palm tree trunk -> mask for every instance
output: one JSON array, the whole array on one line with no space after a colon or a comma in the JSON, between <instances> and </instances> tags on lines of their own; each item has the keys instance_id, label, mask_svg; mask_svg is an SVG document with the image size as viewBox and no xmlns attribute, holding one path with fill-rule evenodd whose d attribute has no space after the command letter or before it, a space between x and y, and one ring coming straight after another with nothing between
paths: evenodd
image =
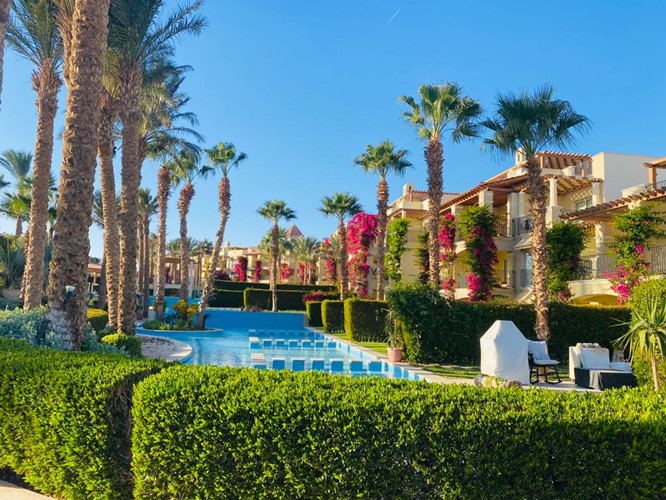
<instances>
[{"instance_id":1,"label":"palm tree trunk","mask_svg":"<svg viewBox=\"0 0 666 500\"><path fill-rule=\"evenodd\" d=\"M155 306L157 319L162 322L164 309L165 279L166 234L166 226L168 199L170 194L170 187L171 177L169 169L163 165L158 172L158 210L159 208L158 223L157 256L155 287Z\"/></svg>"},{"instance_id":2,"label":"palm tree trunk","mask_svg":"<svg viewBox=\"0 0 666 500\"><path fill-rule=\"evenodd\" d=\"M226 226L230 212L230 201L231 195L229 178L223 177L220 182L218 187L219 199L220 221L216 235L213 252L210 263L203 290L199 308L198 328L203 330L204 324L204 316L206 308L214 290L214 281L219 259L219 255L223 242Z\"/></svg>"},{"instance_id":3,"label":"palm tree trunk","mask_svg":"<svg viewBox=\"0 0 666 500\"><path fill-rule=\"evenodd\" d=\"M118 327L119 275L119 255L120 251L118 223L118 210L116 197L115 176L113 162L113 129L116 113L113 100L109 94L105 92L102 107L102 114L98 128L99 132L98 154L104 230L103 234L105 271L105 288L108 305L108 313L109 327L111 331L116 331Z\"/></svg>"},{"instance_id":4,"label":"palm tree trunk","mask_svg":"<svg viewBox=\"0 0 666 500\"><path fill-rule=\"evenodd\" d=\"M548 340L550 336L548 321L548 299L546 277L546 247L545 243L546 229L546 221L545 217L546 207L546 190L539 165L534 158L527 158L527 192L531 207L531 213L534 220L532 239L533 281L534 300L536 319L535 329L538 337L543 340Z\"/></svg>"},{"instance_id":5,"label":"palm tree trunk","mask_svg":"<svg viewBox=\"0 0 666 500\"><path fill-rule=\"evenodd\" d=\"M428 174L427 185L428 183L429 215L428 227L429 235L428 243L429 261L429 280L431 285L435 287L439 287L440 280L439 273L439 239L438 239L440 219L440 211L443 182L443 149L439 137L433 137L429 141L426 147L425 158L427 164Z\"/></svg>"},{"instance_id":6,"label":"palm tree trunk","mask_svg":"<svg viewBox=\"0 0 666 500\"><path fill-rule=\"evenodd\" d=\"M57 110L57 95L62 83L50 59L46 59L37 72L32 75L33 87L37 94L36 102L38 118L37 132L33 168L33 178L31 192L30 223L31 236L26 247L26 265L24 275L24 310L32 309L40 306L43 294L44 272L44 262L47 234L46 229L48 213L49 193L49 185L53 152L54 134L54 121Z\"/></svg>"},{"instance_id":7,"label":"palm tree trunk","mask_svg":"<svg viewBox=\"0 0 666 500\"><path fill-rule=\"evenodd\" d=\"M144 248L143 252L144 256L144 266L142 270L143 278L143 286L142 290L143 300L142 299L143 307L143 317L147 319L149 310L149 294L150 272L150 221L148 216L145 216L143 223L143 240Z\"/></svg>"},{"instance_id":8,"label":"palm tree trunk","mask_svg":"<svg viewBox=\"0 0 666 500\"><path fill-rule=\"evenodd\" d=\"M340 282L341 286L340 293L340 300L344 300L348 289L348 267L347 262L348 258L348 254L346 238L346 228L343 220L339 219L338 234L340 242L340 253L341 253L339 265L340 271Z\"/></svg>"},{"instance_id":9,"label":"palm tree trunk","mask_svg":"<svg viewBox=\"0 0 666 500\"><path fill-rule=\"evenodd\" d=\"M377 190L377 207L378 211L376 236L377 252L376 294L377 300L384 300L384 286L386 278L385 261L385 256L386 248L385 243L386 237L387 217L389 189L386 179L382 177L379 182Z\"/></svg>"},{"instance_id":10,"label":"palm tree trunk","mask_svg":"<svg viewBox=\"0 0 666 500\"><path fill-rule=\"evenodd\" d=\"M144 221L142 215L138 222L138 256L139 254L138 263L138 286L137 288L143 299L143 294L145 276L144 273L145 256L144 233ZM142 299L141 305L143 306L143 301ZM141 311L143 311L143 307L142 307Z\"/></svg>"},{"instance_id":11,"label":"palm tree trunk","mask_svg":"<svg viewBox=\"0 0 666 500\"><path fill-rule=\"evenodd\" d=\"M651 358L652 371L654 388L656 392L660 392L660 385L658 369L657 361L657 357L654 355L652 355Z\"/></svg>"},{"instance_id":12,"label":"palm tree trunk","mask_svg":"<svg viewBox=\"0 0 666 500\"><path fill-rule=\"evenodd\" d=\"M103 257L102 260L100 275L100 279L98 289L98 309L104 309L107 304L107 294L106 290L107 278L107 262L105 257ZM103 250L103 256L104 254L104 248Z\"/></svg>"},{"instance_id":13,"label":"palm tree trunk","mask_svg":"<svg viewBox=\"0 0 666 500\"><path fill-rule=\"evenodd\" d=\"M21 216L22 215L17 214L16 221L15 237L18 238L22 236L22 228L23 220Z\"/></svg>"},{"instance_id":14,"label":"palm tree trunk","mask_svg":"<svg viewBox=\"0 0 666 500\"><path fill-rule=\"evenodd\" d=\"M272 312L278 312L277 285L278 276L279 256L279 228L277 222L275 222L272 231L271 258L272 262L271 270L270 285L272 299Z\"/></svg>"},{"instance_id":15,"label":"palm tree trunk","mask_svg":"<svg viewBox=\"0 0 666 500\"><path fill-rule=\"evenodd\" d=\"M97 138L97 127L100 114L102 91L102 71L106 47L109 5L109 0L76 0L73 17L74 33L71 43L70 65L77 70L71 75L71 83L67 97L65 130L63 136L63 160L61 169L57 217L58 223L54 238L48 293L49 310L47 314L52 330L63 338L69 348L80 350L84 329L87 325L87 303L86 298L87 270L90 245L88 233L92 222L93 191ZM65 301L66 286L75 286L72 297Z\"/></svg>"},{"instance_id":16,"label":"palm tree trunk","mask_svg":"<svg viewBox=\"0 0 666 500\"><path fill-rule=\"evenodd\" d=\"M5 37L6 23L8 22L10 9L11 9L12 1L10 0L0 0L0 98L2 91L2 84L4 75L3 72L4 49L5 41Z\"/></svg>"},{"instance_id":17,"label":"palm tree trunk","mask_svg":"<svg viewBox=\"0 0 666 500\"><path fill-rule=\"evenodd\" d=\"M137 284L137 231L138 191L141 180L140 164L138 155L139 125L138 94L140 87L140 79L138 76L134 82L127 84L121 103L121 119L123 124L122 135L122 164L121 175L122 181L120 218L121 234L119 295L118 327L119 332L130 335L135 334L136 311L135 307Z\"/></svg>"},{"instance_id":18,"label":"palm tree trunk","mask_svg":"<svg viewBox=\"0 0 666 500\"><path fill-rule=\"evenodd\" d=\"M178 206L180 218L180 234L181 250L180 255L181 259L180 274L180 300L189 301L189 254L188 241L187 218L191 201L195 193L193 184L188 182L181 191Z\"/></svg>"}]
</instances>

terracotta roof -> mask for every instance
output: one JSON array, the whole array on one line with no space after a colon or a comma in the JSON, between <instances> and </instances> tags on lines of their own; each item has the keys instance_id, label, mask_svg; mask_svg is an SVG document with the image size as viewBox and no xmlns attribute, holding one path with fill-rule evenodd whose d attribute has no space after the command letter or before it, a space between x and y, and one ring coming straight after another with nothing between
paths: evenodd
<instances>
[{"instance_id":1,"label":"terracotta roof","mask_svg":"<svg viewBox=\"0 0 666 500\"><path fill-rule=\"evenodd\" d=\"M411 190L401 196L392 202L391 202L389 206L393 205L399 201L406 199L408 201L424 201L428 199L428 192L419 190ZM451 195L455 196L459 193L447 192L443 191L441 195Z\"/></svg>"},{"instance_id":2,"label":"terracotta roof","mask_svg":"<svg viewBox=\"0 0 666 500\"><path fill-rule=\"evenodd\" d=\"M303 234L294 223L292 226L287 229L286 234L287 238L292 239L298 238L299 237L303 237Z\"/></svg>"},{"instance_id":3,"label":"terracotta roof","mask_svg":"<svg viewBox=\"0 0 666 500\"><path fill-rule=\"evenodd\" d=\"M604 222L611 219L611 212L622 211L627 208L630 203L637 202L666 200L666 186L635 194L600 204L584 209L559 215L562 220L583 220Z\"/></svg>"}]
</instances>

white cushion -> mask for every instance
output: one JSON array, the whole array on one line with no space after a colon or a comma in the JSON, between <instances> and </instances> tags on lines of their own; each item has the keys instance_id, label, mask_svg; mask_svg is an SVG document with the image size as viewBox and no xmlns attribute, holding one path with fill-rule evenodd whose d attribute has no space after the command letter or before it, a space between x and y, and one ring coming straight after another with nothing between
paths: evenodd
<instances>
[{"instance_id":1,"label":"white cushion","mask_svg":"<svg viewBox=\"0 0 666 500\"><path fill-rule=\"evenodd\" d=\"M619 362L615 361L617 362L611 362L610 365L611 369L629 372L632 372L631 366L629 362Z\"/></svg>"},{"instance_id":2,"label":"white cushion","mask_svg":"<svg viewBox=\"0 0 666 500\"><path fill-rule=\"evenodd\" d=\"M583 368L590 369L611 369L608 349L602 348L588 349L584 347L581 351L581 364Z\"/></svg>"},{"instance_id":3,"label":"white cushion","mask_svg":"<svg viewBox=\"0 0 666 500\"><path fill-rule=\"evenodd\" d=\"M547 348L547 345L545 341L528 341L528 352L532 354L534 360L546 360L550 359Z\"/></svg>"}]
</instances>

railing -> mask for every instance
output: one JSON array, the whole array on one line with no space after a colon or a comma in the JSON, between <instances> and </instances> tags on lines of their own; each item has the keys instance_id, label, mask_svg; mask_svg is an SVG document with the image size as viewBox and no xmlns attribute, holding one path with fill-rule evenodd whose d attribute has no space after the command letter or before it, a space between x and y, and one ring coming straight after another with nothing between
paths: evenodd
<instances>
[{"instance_id":1,"label":"railing","mask_svg":"<svg viewBox=\"0 0 666 500\"><path fill-rule=\"evenodd\" d=\"M495 270L495 287L500 288L515 288L515 272L510 270L503 269Z\"/></svg>"},{"instance_id":2,"label":"railing","mask_svg":"<svg viewBox=\"0 0 666 500\"><path fill-rule=\"evenodd\" d=\"M497 237L511 237L512 233L511 234L510 226L508 222L503 215L502 218L496 221L494 225L495 232Z\"/></svg>"},{"instance_id":3,"label":"railing","mask_svg":"<svg viewBox=\"0 0 666 500\"><path fill-rule=\"evenodd\" d=\"M580 280L599 279L606 278L609 273L611 273L619 267L613 255L605 253L581 259L579 263ZM648 247L645 255L645 259L649 266L647 271L651 274L666 274L666 245Z\"/></svg>"},{"instance_id":4,"label":"railing","mask_svg":"<svg viewBox=\"0 0 666 500\"><path fill-rule=\"evenodd\" d=\"M520 286L521 288L525 288L529 287L533 285L533 273L532 269L521 269L519 274L520 280Z\"/></svg>"},{"instance_id":5,"label":"railing","mask_svg":"<svg viewBox=\"0 0 666 500\"><path fill-rule=\"evenodd\" d=\"M532 216L523 216L521 217L513 218L511 221L511 234L513 237L532 233L534 224Z\"/></svg>"}]
</instances>

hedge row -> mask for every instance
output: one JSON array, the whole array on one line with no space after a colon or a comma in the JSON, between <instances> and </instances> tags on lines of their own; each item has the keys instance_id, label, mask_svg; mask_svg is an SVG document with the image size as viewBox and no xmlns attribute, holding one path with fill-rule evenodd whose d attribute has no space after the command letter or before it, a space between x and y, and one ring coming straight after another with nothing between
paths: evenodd
<instances>
[{"instance_id":1,"label":"hedge row","mask_svg":"<svg viewBox=\"0 0 666 500\"><path fill-rule=\"evenodd\" d=\"M247 282L233 281L215 280L215 288L220 290L243 291L248 288L266 290L270 289L270 283L259 283ZM307 292L317 291L332 292L330 293L337 292L337 287L334 285L305 285L285 283L279 283L277 286L277 290L295 290Z\"/></svg>"},{"instance_id":2,"label":"hedge row","mask_svg":"<svg viewBox=\"0 0 666 500\"><path fill-rule=\"evenodd\" d=\"M277 302L278 310L283 311L287 310L294 311L306 311L306 306L304 300L306 292L299 290L277 290ZM249 288L244 291L244 306L249 309L256 308L264 310L272 310L272 294L270 290L255 289ZM334 297L338 295L331 292L330 297Z\"/></svg>"},{"instance_id":3,"label":"hedge row","mask_svg":"<svg viewBox=\"0 0 666 500\"><path fill-rule=\"evenodd\" d=\"M306 304L306 315L308 319L308 325L314 327L323 327L322 316L322 301L308 301Z\"/></svg>"},{"instance_id":4,"label":"hedge row","mask_svg":"<svg viewBox=\"0 0 666 500\"><path fill-rule=\"evenodd\" d=\"M389 305L398 315L404 327L407 359L416 362L432 362L466 364L472 365L480 362L480 338L495 320L511 320L526 337L534 337L535 316L533 306L528 304L446 302L437 291L426 286L413 284L403 284L392 287L389 293ZM611 350L614 342L624 331L615 325L630 320L630 313L627 308L610 306L576 306L553 302L550 307L550 332L549 351L552 358L567 362L569 347L579 342L597 342Z\"/></svg>"},{"instance_id":5,"label":"hedge row","mask_svg":"<svg viewBox=\"0 0 666 500\"><path fill-rule=\"evenodd\" d=\"M87 317L89 322L97 335L105 330L108 323L108 316L107 312L101 309L91 308L87 308Z\"/></svg>"},{"instance_id":6,"label":"hedge row","mask_svg":"<svg viewBox=\"0 0 666 500\"><path fill-rule=\"evenodd\" d=\"M344 326L346 335L350 340L368 342L381 342L386 341L387 336L385 332L386 317L388 313L388 306L386 301L350 299L344 300Z\"/></svg>"},{"instance_id":7,"label":"hedge row","mask_svg":"<svg viewBox=\"0 0 666 500\"><path fill-rule=\"evenodd\" d=\"M354 379L314 373L275 372L213 367L176 367L143 381L137 386L133 411L133 469L136 479L136 498L612 498L662 498L666 493L666 407L660 397L648 390L610 391L601 395L516 389L490 390L466 386L413 383L375 378Z\"/></svg>"},{"instance_id":8,"label":"hedge row","mask_svg":"<svg viewBox=\"0 0 666 500\"><path fill-rule=\"evenodd\" d=\"M338 300L324 300L322 303L322 323L325 331L332 333L343 332L345 327L344 314L344 301Z\"/></svg>"},{"instance_id":9,"label":"hedge row","mask_svg":"<svg viewBox=\"0 0 666 500\"><path fill-rule=\"evenodd\" d=\"M130 407L135 383L161 369L166 363L155 361L134 361L119 355L76 353L31 347L25 342L0 338L0 467L6 466L25 476L25 480L44 493L63 498L132 498L132 476L130 470Z\"/></svg>"},{"instance_id":10,"label":"hedge row","mask_svg":"<svg viewBox=\"0 0 666 500\"><path fill-rule=\"evenodd\" d=\"M209 307L238 308L244 307L244 292L239 290L235 290L217 289L209 302Z\"/></svg>"}]
</instances>

